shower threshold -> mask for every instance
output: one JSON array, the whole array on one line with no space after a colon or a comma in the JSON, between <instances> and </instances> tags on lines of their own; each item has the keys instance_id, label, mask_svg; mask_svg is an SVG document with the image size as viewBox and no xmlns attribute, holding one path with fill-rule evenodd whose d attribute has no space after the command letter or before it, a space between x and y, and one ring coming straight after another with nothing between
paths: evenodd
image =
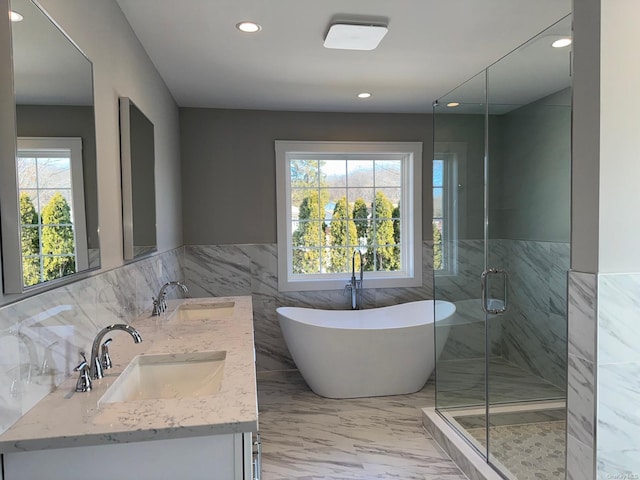
<instances>
[{"instance_id":1,"label":"shower threshold","mask_svg":"<svg viewBox=\"0 0 640 480\"><path fill-rule=\"evenodd\" d=\"M546 401L508 403L490 406L489 439L487 435L485 420L485 407L459 407L436 410L432 408L422 410L424 426L465 473L472 478L520 480L538 479L547 480L565 479L565 452L566 404L564 400ZM487 439L490 447L489 461L491 465L486 462Z\"/></svg>"}]
</instances>

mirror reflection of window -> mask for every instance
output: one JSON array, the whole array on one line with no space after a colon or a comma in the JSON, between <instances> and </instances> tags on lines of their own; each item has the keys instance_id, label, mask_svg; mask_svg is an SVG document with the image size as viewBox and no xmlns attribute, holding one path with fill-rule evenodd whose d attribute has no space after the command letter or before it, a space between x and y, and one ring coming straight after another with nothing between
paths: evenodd
<instances>
[{"instance_id":1,"label":"mirror reflection of window","mask_svg":"<svg viewBox=\"0 0 640 480\"><path fill-rule=\"evenodd\" d=\"M447 152L436 152L432 165L433 223L433 268L435 273L439 275L456 275L458 235L458 203L460 167L464 160L464 155L454 151Z\"/></svg>"},{"instance_id":2,"label":"mirror reflection of window","mask_svg":"<svg viewBox=\"0 0 640 480\"><path fill-rule=\"evenodd\" d=\"M88 260L86 254L86 228L84 222L84 196L82 180L82 144L80 138L19 138L17 157L18 189L20 209L20 229L23 275L23 286L28 287L69 275L87 268Z\"/></svg>"}]
</instances>

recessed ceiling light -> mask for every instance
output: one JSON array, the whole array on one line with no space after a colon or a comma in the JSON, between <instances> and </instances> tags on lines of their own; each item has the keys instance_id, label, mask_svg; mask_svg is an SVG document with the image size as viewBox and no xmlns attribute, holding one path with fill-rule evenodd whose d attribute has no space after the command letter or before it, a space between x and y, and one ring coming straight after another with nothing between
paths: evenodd
<instances>
[{"instance_id":1,"label":"recessed ceiling light","mask_svg":"<svg viewBox=\"0 0 640 480\"><path fill-rule=\"evenodd\" d=\"M9 13L10 18L11 22L18 22L22 21L24 17L20 14L17 12L10 10Z\"/></svg>"},{"instance_id":2,"label":"recessed ceiling light","mask_svg":"<svg viewBox=\"0 0 640 480\"><path fill-rule=\"evenodd\" d=\"M324 42L324 47L334 49L361 50L371 50L375 49L386 34L388 30L387 26L379 25L356 24L336 23L331 25L326 35Z\"/></svg>"},{"instance_id":3,"label":"recessed ceiling light","mask_svg":"<svg viewBox=\"0 0 640 480\"><path fill-rule=\"evenodd\" d=\"M451 108L459 106L461 104L458 102L449 102L448 104L447 102L447 107L453 107Z\"/></svg>"},{"instance_id":4,"label":"recessed ceiling light","mask_svg":"<svg viewBox=\"0 0 640 480\"><path fill-rule=\"evenodd\" d=\"M371 97L371 93L366 92L362 92L357 95L358 98L364 99L369 98Z\"/></svg>"},{"instance_id":5,"label":"recessed ceiling light","mask_svg":"<svg viewBox=\"0 0 640 480\"><path fill-rule=\"evenodd\" d=\"M245 33L255 33L261 30L261 26L254 22L246 21L244 21L237 24L236 23L236 28L241 31Z\"/></svg>"},{"instance_id":6,"label":"recessed ceiling light","mask_svg":"<svg viewBox=\"0 0 640 480\"><path fill-rule=\"evenodd\" d=\"M552 43L552 47L557 48L562 48L571 45L573 39L569 38L562 38L557 40L556 40Z\"/></svg>"}]
</instances>

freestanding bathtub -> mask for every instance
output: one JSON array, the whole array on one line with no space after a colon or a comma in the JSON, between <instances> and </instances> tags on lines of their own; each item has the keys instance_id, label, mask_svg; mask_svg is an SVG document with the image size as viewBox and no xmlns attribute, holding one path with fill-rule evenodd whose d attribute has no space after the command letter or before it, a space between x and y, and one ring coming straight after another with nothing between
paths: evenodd
<instances>
[{"instance_id":1,"label":"freestanding bathtub","mask_svg":"<svg viewBox=\"0 0 640 480\"><path fill-rule=\"evenodd\" d=\"M281 330L293 359L310 388L318 395L331 398L349 398L404 394L416 392L422 388L430 376L435 366L434 341L434 301L426 300L366 310L324 310L294 307L281 307L277 309ZM443 301L435 301L436 321L444 320L456 313L454 304ZM438 346L444 345L448 331L446 327L438 330Z\"/></svg>"}]
</instances>

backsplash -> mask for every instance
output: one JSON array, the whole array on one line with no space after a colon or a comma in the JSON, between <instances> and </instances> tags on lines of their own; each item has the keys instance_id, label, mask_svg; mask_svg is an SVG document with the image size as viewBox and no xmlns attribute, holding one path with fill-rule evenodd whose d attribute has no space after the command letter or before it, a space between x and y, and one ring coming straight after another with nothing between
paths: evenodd
<instances>
[{"instance_id":1,"label":"backsplash","mask_svg":"<svg viewBox=\"0 0 640 480\"><path fill-rule=\"evenodd\" d=\"M181 263L183 249L179 248L123 266L0 308L0 433L4 431L54 388L67 378L81 359L79 351L89 351L95 334L103 327L112 323L127 323L151 307L151 297L157 295L159 288L164 282L183 278ZM114 342L120 341L114 335Z\"/></svg>"}]
</instances>

